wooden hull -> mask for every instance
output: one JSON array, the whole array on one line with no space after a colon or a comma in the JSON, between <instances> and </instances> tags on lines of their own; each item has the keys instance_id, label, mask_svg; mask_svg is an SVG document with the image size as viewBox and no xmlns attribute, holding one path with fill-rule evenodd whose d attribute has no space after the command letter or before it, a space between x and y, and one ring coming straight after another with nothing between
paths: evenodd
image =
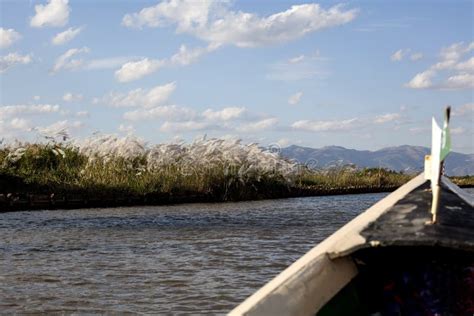
<instances>
[{"instance_id":1,"label":"wooden hull","mask_svg":"<svg viewBox=\"0 0 474 316\"><path fill-rule=\"evenodd\" d=\"M391 280L404 280L405 275L411 275L413 280L421 275L426 276L425 270L435 266L442 266L451 271L456 271L453 266L467 273L467 282L474 281L474 214L473 199L453 184L446 177L442 179L442 200L438 223L433 225L427 224L431 218L430 212L431 196L429 184L421 174L361 214L311 250L228 314L231 315L347 315L347 313L364 315L378 313L382 315L391 315L390 308L396 311L396 306L386 307L384 301L387 295L387 304L391 306L390 295L394 296L395 301L403 298L405 303L410 301L390 290ZM437 285L425 285L432 292L438 288L454 285L448 277L444 278L440 275ZM469 310L469 301L461 302L463 293L457 293L461 304L465 304L464 309ZM474 295L468 287L464 288L468 295ZM430 308L433 315L439 307ZM441 279L446 279L448 285L441 283ZM404 314L402 305L398 314ZM456 285L461 287L464 281ZM460 314L453 310L451 314ZM470 276L472 267L472 281Z\"/></svg>"}]
</instances>

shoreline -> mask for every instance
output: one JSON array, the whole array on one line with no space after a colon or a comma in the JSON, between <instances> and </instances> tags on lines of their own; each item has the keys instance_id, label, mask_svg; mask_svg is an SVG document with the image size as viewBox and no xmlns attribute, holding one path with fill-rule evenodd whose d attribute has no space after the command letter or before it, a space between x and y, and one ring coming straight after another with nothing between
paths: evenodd
<instances>
[{"instance_id":1,"label":"shoreline","mask_svg":"<svg viewBox=\"0 0 474 316\"><path fill-rule=\"evenodd\" d=\"M400 186L379 186L373 187L355 186L353 187L320 189L322 188L289 188L283 191L261 193L247 198L231 199L225 199L207 194L203 194L191 192L184 194L153 193L142 195L122 194L118 193L110 194L95 194L76 192L56 193L37 193L29 192L0 194L0 213L23 211L54 210L71 209L144 206L172 205L190 203L217 203L246 201L317 196L323 196L378 193L395 191ZM474 185L465 185L461 188L472 188Z\"/></svg>"}]
</instances>

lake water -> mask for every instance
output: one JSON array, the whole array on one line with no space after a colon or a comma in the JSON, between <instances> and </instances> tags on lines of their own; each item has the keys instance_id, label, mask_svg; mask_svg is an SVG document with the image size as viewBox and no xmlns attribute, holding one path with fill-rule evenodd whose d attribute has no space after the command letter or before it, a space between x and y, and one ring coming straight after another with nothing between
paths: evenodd
<instances>
[{"instance_id":1,"label":"lake water","mask_svg":"<svg viewBox=\"0 0 474 316\"><path fill-rule=\"evenodd\" d=\"M361 212L385 196L385 193L303 198L219 204L193 204L169 206L50 211L20 212L1 214L0 221L0 312L5 313L44 312L114 313L118 312L145 313L206 313L219 314L226 313L323 239Z\"/></svg>"}]
</instances>

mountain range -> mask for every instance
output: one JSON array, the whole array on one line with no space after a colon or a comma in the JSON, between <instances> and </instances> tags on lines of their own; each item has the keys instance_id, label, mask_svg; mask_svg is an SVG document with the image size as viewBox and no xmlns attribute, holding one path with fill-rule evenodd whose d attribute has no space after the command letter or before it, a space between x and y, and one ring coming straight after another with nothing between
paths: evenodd
<instances>
[{"instance_id":1,"label":"mountain range","mask_svg":"<svg viewBox=\"0 0 474 316\"><path fill-rule=\"evenodd\" d=\"M329 146L321 148L312 148L293 145L281 149L281 155L286 158L295 160L310 167L323 169L351 164L364 168L367 167L381 167L396 171L402 171L408 173L419 172L423 170L424 160L424 156L430 153L430 149L425 147L404 145L395 147L389 147L374 151L349 149L338 146ZM451 152L446 159L445 168L446 175L453 176L474 175L474 154L467 154Z\"/></svg>"}]
</instances>

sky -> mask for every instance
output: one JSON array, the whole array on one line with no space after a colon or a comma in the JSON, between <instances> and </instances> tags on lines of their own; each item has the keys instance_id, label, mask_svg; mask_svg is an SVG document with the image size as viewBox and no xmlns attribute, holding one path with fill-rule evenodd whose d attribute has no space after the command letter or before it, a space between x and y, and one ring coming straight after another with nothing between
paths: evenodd
<instances>
[{"instance_id":1,"label":"sky","mask_svg":"<svg viewBox=\"0 0 474 316\"><path fill-rule=\"evenodd\" d=\"M453 151L474 154L474 80L473 1L252 1L172 0L158 1L54 0L40 1L0 0L0 138L7 142L14 140L37 141L47 136L67 134L74 138L87 137L95 133L137 136L151 143L157 143L182 140L191 141L197 137L239 138L246 142L257 142L264 145L323 147L332 145L371 150L400 145L430 146L431 116L442 120L443 108L449 104L453 107L451 123Z\"/></svg>"}]
</instances>

